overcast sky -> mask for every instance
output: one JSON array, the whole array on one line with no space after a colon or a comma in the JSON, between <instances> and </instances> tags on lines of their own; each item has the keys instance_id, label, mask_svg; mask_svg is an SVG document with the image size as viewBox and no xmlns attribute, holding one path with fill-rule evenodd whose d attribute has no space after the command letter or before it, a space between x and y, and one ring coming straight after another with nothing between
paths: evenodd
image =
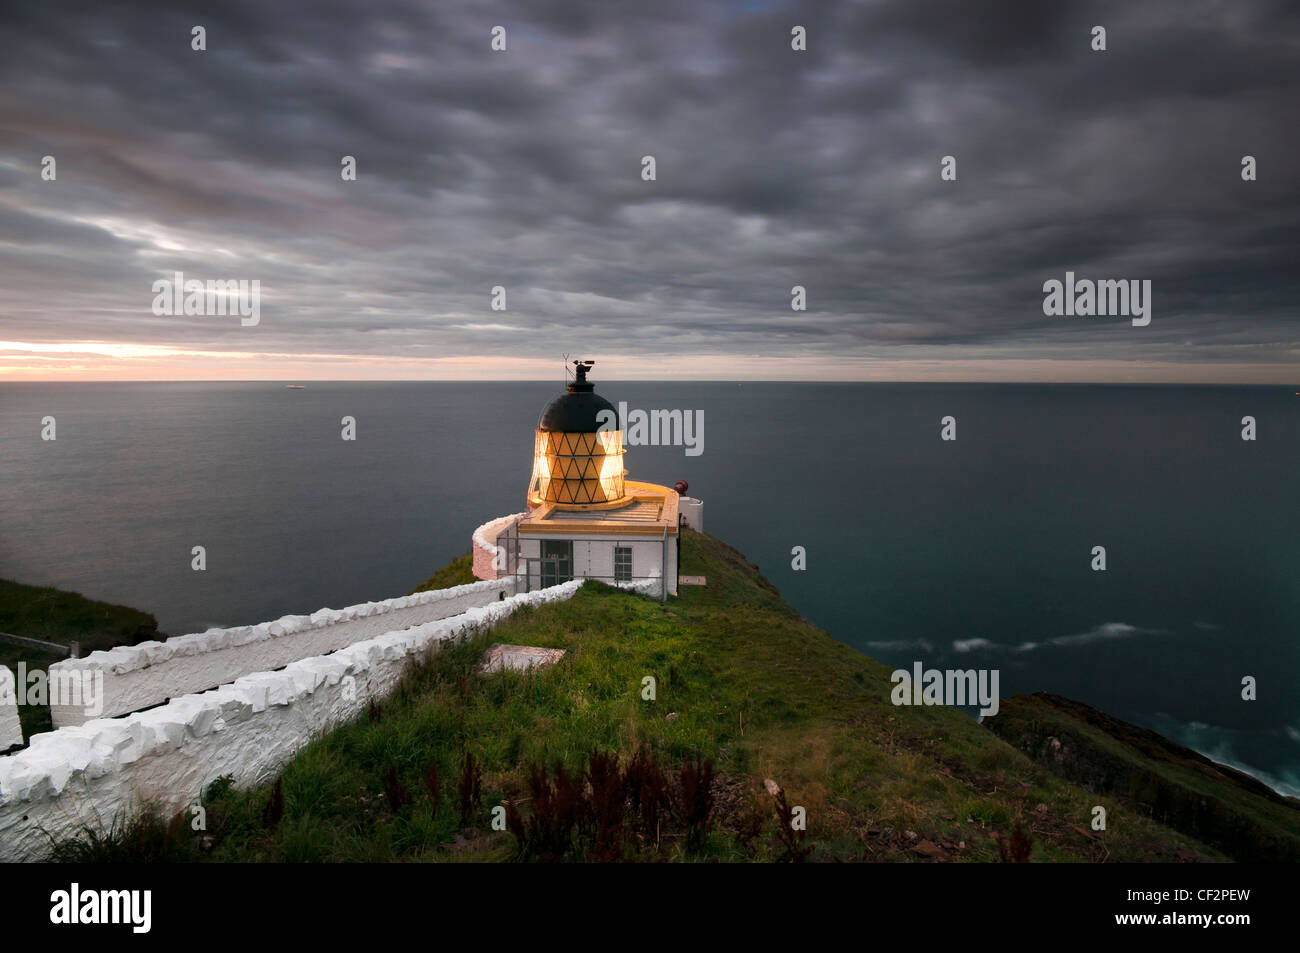
<instances>
[{"instance_id":1,"label":"overcast sky","mask_svg":"<svg viewBox=\"0 0 1300 953\"><path fill-rule=\"evenodd\" d=\"M1295 384L1300 363L1300 4L1267 0L784 3L657 0L650 2L259 0L246 3L8 3L0 7L0 375L9 378L556 378L562 353L598 359L599 378L1186 380ZM1083 278L1150 279L1152 322L1043 315L1043 283L1071 271ZM152 283L179 270L188 278L260 280L260 324L248 328L230 316L154 316ZM807 312L790 310L793 285L807 287ZM1242 156L1256 156L1259 180L1242 182ZM940 180L943 156L956 157L957 182ZM793 26L807 28L807 52L790 49ZM190 49L193 25L206 27L206 53ZM341 179L342 156L357 157L357 181ZM492 286L506 287L507 311L490 309ZM493 26L506 27L506 52L491 51ZM1092 26L1105 26L1107 51L1093 52ZM643 155L655 156L657 180L642 180ZM45 155L55 156L57 179L41 179Z\"/></svg>"}]
</instances>

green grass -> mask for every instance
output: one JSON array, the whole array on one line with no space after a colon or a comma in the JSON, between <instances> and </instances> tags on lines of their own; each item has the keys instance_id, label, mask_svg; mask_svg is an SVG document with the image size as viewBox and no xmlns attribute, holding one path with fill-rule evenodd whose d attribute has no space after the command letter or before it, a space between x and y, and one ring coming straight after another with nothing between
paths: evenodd
<instances>
[{"instance_id":1,"label":"green grass","mask_svg":"<svg viewBox=\"0 0 1300 953\"><path fill-rule=\"evenodd\" d=\"M426 581L412 591L412 594L420 592L449 588L479 581L473 576L472 565L472 552L458 558L438 571Z\"/></svg>"},{"instance_id":2,"label":"green grass","mask_svg":"<svg viewBox=\"0 0 1300 953\"><path fill-rule=\"evenodd\" d=\"M61 644L78 641L84 655L92 651L159 637L155 617L138 610L88 599L78 594L49 587L35 587L0 578L0 631Z\"/></svg>"},{"instance_id":3,"label":"green grass","mask_svg":"<svg viewBox=\"0 0 1300 953\"><path fill-rule=\"evenodd\" d=\"M527 795L528 765L564 763L572 772L592 750L617 752L625 761L642 748L673 770L696 754L714 762L720 795L714 831L695 852L672 830L638 854L644 859L771 860L781 853L772 798L763 790L763 778L775 779L792 805L806 808L811 860L921 860L926 852L954 861L997 861L997 839L1019 826L1031 834L1034 861L1225 859L1224 854L1106 796L1090 794L1043 768L959 711L941 707L893 707L889 669L842 645L798 615L739 553L712 537L687 531L682 538L682 572L707 576L708 587L688 587L666 604L591 582L565 602L520 611L490 632L424 660L382 705L378 721L365 716L316 740L291 760L282 773L283 816L276 824L264 819L272 789L226 790L209 798L206 840L180 825L145 819L96 840L88 859L157 858L161 838L174 858L231 861L423 861L506 860L516 855L514 838L489 827L491 806ZM551 670L478 675L473 667L486 646L497 642L564 648L568 655ZM459 822L455 785L466 750L483 764L482 805L465 829ZM391 766L413 802L395 812L386 803L384 778ZM442 800L435 811L422 779L431 764L442 779ZM1093 805L1108 809L1108 830L1090 831ZM643 678L656 679L657 699L642 700ZM64 856L76 856L76 845L64 845Z\"/></svg>"},{"instance_id":4,"label":"green grass","mask_svg":"<svg viewBox=\"0 0 1300 953\"><path fill-rule=\"evenodd\" d=\"M48 587L36 587L0 578L0 632L66 645L76 640L82 657L93 651L165 637L158 632L155 616L131 608L95 601L74 593ZM18 663L24 662L28 672L46 669L49 664L66 657L49 652L0 642L0 662L16 674ZM35 733L51 729L49 709L43 705L20 706L20 717L25 739Z\"/></svg>"}]
</instances>

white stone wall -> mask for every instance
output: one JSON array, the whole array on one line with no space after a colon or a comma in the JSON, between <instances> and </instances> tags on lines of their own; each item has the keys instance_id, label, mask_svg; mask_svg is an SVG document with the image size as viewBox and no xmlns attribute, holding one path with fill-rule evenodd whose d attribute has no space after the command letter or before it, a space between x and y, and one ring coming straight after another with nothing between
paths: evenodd
<instances>
[{"instance_id":1,"label":"white stone wall","mask_svg":"<svg viewBox=\"0 0 1300 953\"><path fill-rule=\"evenodd\" d=\"M16 679L11 670L5 666L0 666L0 753L23 742L17 704Z\"/></svg>"},{"instance_id":2,"label":"white stone wall","mask_svg":"<svg viewBox=\"0 0 1300 953\"><path fill-rule=\"evenodd\" d=\"M46 855L50 836L64 838L88 826L103 831L146 804L173 813L195 803L202 790L216 778L229 774L240 787L270 782L290 758L314 737L362 713L372 699L385 697L402 677L411 658L496 623L521 607L568 599L583 583L577 580L547 589L520 594L442 619L356 643L331 654L296 661L280 671L253 673L212 691L181 696L160 707L119 718L103 718L33 736L29 748L0 759L0 861L35 860ZM623 587L646 594L657 594L657 582Z\"/></svg>"},{"instance_id":3,"label":"white stone wall","mask_svg":"<svg viewBox=\"0 0 1300 953\"><path fill-rule=\"evenodd\" d=\"M518 513L496 518L481 525L474 532L472 536L474 547L495 558L495 548L498 544L499 537L515 520L527 516L526 512Z\"/></svg>"},{"instance_id":4,"label":"white stone wall","mask_svg":"<svg viewBox=\"0 0 1300 953\"><path fill-rule=\"evenodd\" d=\"M180 696L217 687L249 674L276 669L300 659L323 654L387 633L457 615L472 607L486 605L516 591L513 578L503 578L333 610L324 608L308 616L287 616L267 624L221 629L94 652L84 658L61 661L50 665L51 678L103 672L102 711L88 711L84 704L50 704L55 728L81 724L94 717L109 717L134 711Z\"/></svg>"},{"instance_id":5,"label":"white stone wall","mask_svg":"<svg viewBox=\"0 0 1300 953\"><path fill-rule=\"evenodd\" d=\"M203 789L216 778L229 774L240 787L270 782L297 751L319 734L361 714L371 700L389 694L413 657L494 624L521 607L568 599L583 583L576 580L559 586L517 595L442 619L356 643L334 653L296 661L280 671L252 673L216 690L177 697L163 706L121 718L96 720L33 736L29 748L0 760L0 861L37 860L48 850L48 835L63 838L88 826L103 831L147 803L171 814L195 803ZM625 586L646 593L650 586Z\"/></svg>"},{"instance_id":6,"label":"white stone wall","mask_svg":"<svg viewBox=\"0 0 1300 953\"><path fill-rule=\"evenodd\" d=\"M472 558L473 571L476 578L487 580L497 578L510 568L508 564L500 570L496 565L497 547L505 548L502 538L518 519L528 514L518 513L494 519L483 524L476 529L472 536L473 545Z\"/></svg>"}]
</instances>

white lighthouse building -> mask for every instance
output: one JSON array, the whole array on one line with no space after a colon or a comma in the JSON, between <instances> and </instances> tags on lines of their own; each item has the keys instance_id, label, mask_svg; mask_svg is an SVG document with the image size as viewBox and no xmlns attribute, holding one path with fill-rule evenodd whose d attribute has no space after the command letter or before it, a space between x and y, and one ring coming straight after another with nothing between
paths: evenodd
<instances>
[{"instance_id":1,"label":"white lighthouse building","mask_svg":"<svg viewBox=\"0 0 1300 953\"><path fill-rule=\"evenodd\" d=\"M578 578L649 585L662 599L677 592L679 531L682 525L701 527L702 503L693 499L683 508L676 489L626 480L623 424L613 403L596 394L587 374L594 361L575 361L575 380L543 409L535 433L532 476L526 495L527 511L484 524L474 534L474 575L483 580L515 575L520 591L547 587Z\"/></svg>"}]
</instances>

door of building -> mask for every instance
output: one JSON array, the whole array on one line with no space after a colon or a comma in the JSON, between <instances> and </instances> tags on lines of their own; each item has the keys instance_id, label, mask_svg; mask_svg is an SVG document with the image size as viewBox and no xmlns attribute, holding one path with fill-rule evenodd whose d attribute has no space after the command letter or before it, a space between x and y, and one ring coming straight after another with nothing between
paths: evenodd
<instances>
[{"instance_id":1,"label":"door of building","mask_svg":"<svg viewBox=\"0 0 1300 953\"><path fill-rule=\"evenodd\" d=\"M572 580L572 540L541 540L541 581L544 588Z\"/></svg>"}]
</instances>

